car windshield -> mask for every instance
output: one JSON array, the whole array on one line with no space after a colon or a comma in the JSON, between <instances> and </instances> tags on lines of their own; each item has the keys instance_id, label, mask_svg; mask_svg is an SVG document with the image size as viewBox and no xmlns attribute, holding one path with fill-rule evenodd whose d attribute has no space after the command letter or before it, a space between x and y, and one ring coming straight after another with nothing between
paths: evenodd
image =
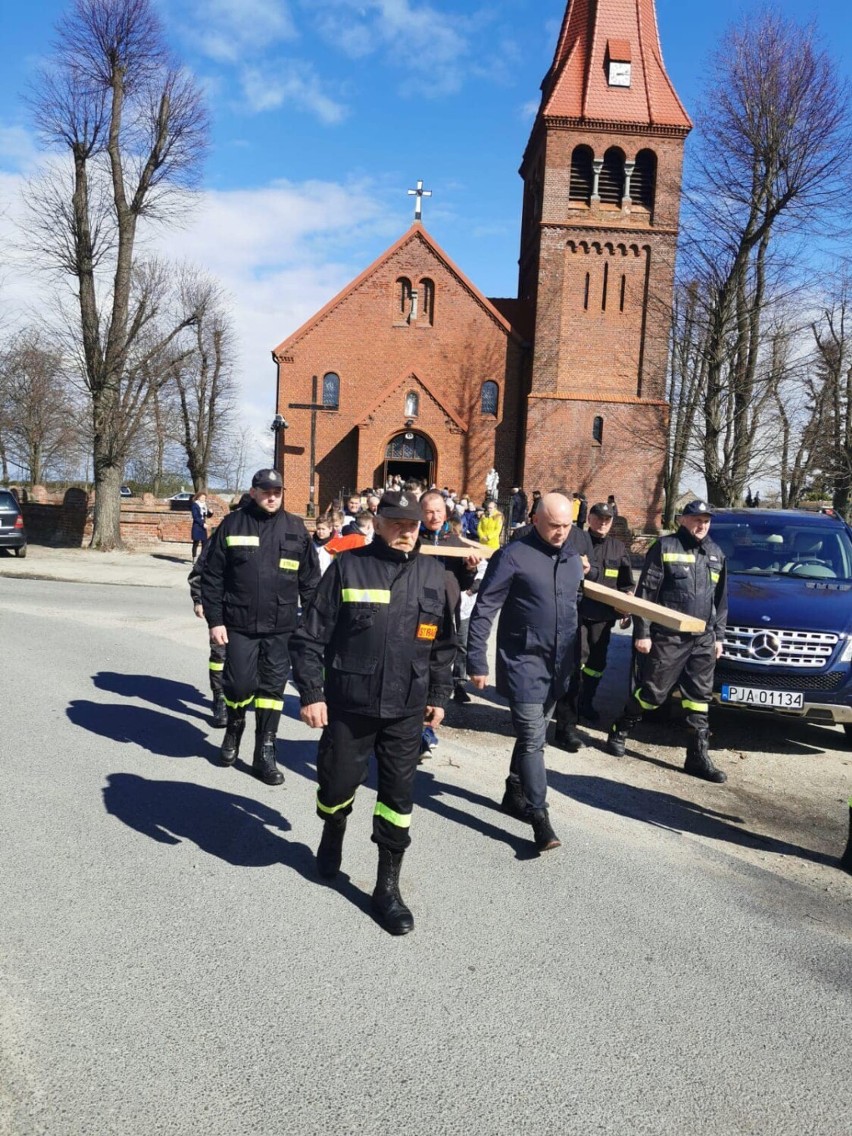
<instances>
[{"instance_id":1,"label":"car windshield","mask_svg":"<svg viewBox=\"0 0 852 1136\"><path fill-rule=\"evenodd\" d=\"M725 552L729 573L768 576L787 576L810 579L852 579L852 541L845 529L831 525L819 526L784 518L738 518L734 520L717 519L712 523L711 536Z\"/></svg>"},{"instance_id":2,"label":"car windshield","mask_svg":"<svg viewBox=\"0 0 852 1136\"><path fill-rule=\"evenodd\" d=\"M17 513L19 508L17 501L12 493L4 490L0 490L0 511L6 512L11 511Z\"/></svg>"}]
</instances>

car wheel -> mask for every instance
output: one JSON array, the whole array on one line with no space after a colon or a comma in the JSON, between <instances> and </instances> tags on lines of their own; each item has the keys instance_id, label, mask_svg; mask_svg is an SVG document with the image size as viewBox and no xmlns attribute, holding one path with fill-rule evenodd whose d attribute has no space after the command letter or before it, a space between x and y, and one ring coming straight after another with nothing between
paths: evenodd
<instances>
[{"instance_id":1,"label":"car wheel","mask_svg":"<svg viewBox=\"0 0 852 1136\"><path fill-rule=\"evenodd\" d=\"M25 558L27 554L27 547L23 545L23 547L15 549L15 553L16 557L21 558Z\"/></svg>"},{"instance_id":2,"label":"car wheel","mask_svg":"<svg viewBox=\"0 0 852 1136\"><path fill-rule=\"evenodd\" d=\"M852 723L844 723L843 725L844 731L848 740L850 741L850 744L852 744Z\"/></svg>"}]
</instances>

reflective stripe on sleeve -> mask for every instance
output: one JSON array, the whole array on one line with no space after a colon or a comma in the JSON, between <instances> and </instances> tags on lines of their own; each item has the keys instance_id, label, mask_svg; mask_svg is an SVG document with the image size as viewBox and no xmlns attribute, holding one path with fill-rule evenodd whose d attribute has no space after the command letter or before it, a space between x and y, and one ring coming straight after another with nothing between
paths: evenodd
<instances>
[{"instance_id":1,"label":"reflective stripe on sleeve","mask_svg":"<svg viewBox=\"0 0 852 1136\"><path fill-rule=\"evenodd\" d=\"M707 702L697 702L686 699L682 699L682 707L685 709L700 713L708 713L709 707Z\"/></svg>"},{"instance_id":2,"label":"reflective stripe on sleeve","mask_svg":"<svg viewBox=\"0 0 852 1136\"><path fill-rule=\"evenodd\" d=\"M710 576L711 580L714 584L719 582L720 577L720 572L716 571L710 570Z\"/></svg>"},{"instance_id":3,"label":"reflective stripe on sleeve","mask_svg":"<svg viewBox=\"0 0 852 1136\"><path fill-rule=\"evenodd\" d=\"M589 677L594 678L601 678L603 675L603 671L598 671L584 665L581 669L582 669L582 673Z\"/></svg>"},{"instance_id":4,"label":"reflective stripe on sleeve","mask_svg":"<svg viewBox=\"0 0 852 1136\"><path fill-rule=\"evenodd\" d=\"M696 558L694 553L663 553L662 559L664 563L681 563L694 564Z\"/></svg>"},{"instance_id":5,"label":"reflective stripe on sleeve","mask_svg":"<svg viewBox=\"0 0 852 1136\"><path fill-rule=\"evenodd\" d=\"M209 670L213 672L220 672L224 670L224 663L213 661L209 661Z\"/></svg>"},{"instance_id":6,"label":"reflective stripe on sleeve","mask_svg":"<svg viewBox=\"0 0 852 1136\"><path fill-rule=\"evenodd\" d=\"M391 600L391 594L390 590L363 588L344 588L342 591L342 603L371 603L389 605Z\"/></svg>"},{"instance_id":7,"label":"reflective stripe on sleeve","mask_svg":"<svg viewBox=\"0 0 852 1136\"><path fill-rule=\"evenodd\" d=\"M381 817L397 827L404 828L409 828L411 823L411 815L400 814L378 801L373 812L375 816Z\"/></svg>"},{"instance_id":8,"label":"reflective stripe on sleeve","mask_svg":"<svg viewBox=\"0 0 852 1136\"><path fill-rule=\"evenodd\" d=\"M291 571L298 571L300 564L298 560L284 559L279 560L279 566L282 570Z\"/></svg>"},{"instance_id":9,"label":"reflective stripe on sleeve","mask_svg":"<svg viewBox=\"0 0 852 1136\"><path fill-rule=\"evenodd\" d=\"M354 796L342 803L334 806L327 806L322 803L319 798L319 793L317 793L317 798L316 802L318 810L327 815L332 815L349 806L354 802Z\"/></svg>"},{"instance_id":10,"label":"reflective stripe on sleeve","mask_svg":"<svg viewBox=\"0 0 852 1136\"><path fill-rule=\"evenodd\" d=\"M284 702L280 700L259 697L255 699L255 708L261 710L283 711L284 706Z\"/></svg>"},{"instance_id":11,"label":"reflective stripe on sleeve","mask_svg":"<svg viewBox=\"0 0 852 1136\"><path fill-rule=\"evenodd\" d=\"M236 535L232 536L226 536L225 541L227 547L259 547L260 541L259 536L245 536Z\"/></svg>"}]
</instances>

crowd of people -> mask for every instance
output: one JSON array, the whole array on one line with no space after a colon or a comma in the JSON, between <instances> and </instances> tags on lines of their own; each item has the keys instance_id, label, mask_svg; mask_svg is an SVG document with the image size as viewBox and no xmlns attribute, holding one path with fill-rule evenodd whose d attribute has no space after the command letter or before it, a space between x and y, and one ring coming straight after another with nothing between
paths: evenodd
<instances>
[{"instance_id":1,"label":"crowd of people","mask_svg":"<svg viewBox=\"0 0 852 1136\"><path fill-rule=\"evenodd\" d=\"M282 509L282 478L275 469L257 471L250 491L207 541L189 577L195 612L208 623L215 724L225 728L219 762L228 767L237 761L249 707L256 714L252 772L269 786L284 781L276 756L276 738L291 670L305 724L319 730L317 813L323 824L317 855L318 874L331 881L340 873L347 822L372 754L379 770L372 838L378 848L378 873L372 902L377 917L390 934L406 934L415 922L400 893L400 870L410 839L413 786L418 765L432 751L449 700L465 705L491 682L487 647L496 620L496 690L508 699L515 740L500 809L529 826L539 854L560 847L548 812L545 752L549 723L555 718L554 743L574 753L585 744L576 724L599 719L593 700L606 667L611 631L619 616L617 593L632 593L705 623L701 634L667 629L639 615L634 626L634 669L629 699L608 733L607 750L619 757L639 716L662 705L675 685L680 684L690 735L684 770L706 781L725 781L708 756L707 713L727 615L725 556L709 536L712 510L704 501L687 505L676 533L660 539L649 552L635 589L628 548L611 533L617 510L614 498L588 506L583 494L511 492L507 526L493 499L472 510L469 498L412 481L347 497L319 517L312 535L301 518ZM583 594L589 581L612 591L612 603L605 593ZM480 511L474 539L464 517Z\"/></svg>"}]
</instances>

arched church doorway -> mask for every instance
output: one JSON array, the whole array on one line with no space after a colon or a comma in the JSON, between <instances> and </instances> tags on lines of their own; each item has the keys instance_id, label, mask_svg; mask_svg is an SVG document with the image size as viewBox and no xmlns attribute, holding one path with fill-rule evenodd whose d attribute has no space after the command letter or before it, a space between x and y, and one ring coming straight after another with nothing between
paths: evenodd
<instances>
[{"instance_id":1,"label":"arched church doorway","mask_svg":"<svg viewBox=\"0 0 852 1136\"><path fill-rule=\"evenodd\" d=\"M382 485L386 485L390 477L397 474L404 480L410 477L416 477L429 486L435 479L436 460L433 446L426 437L413 431L405 431L392 438L387 445L384 464L379 471Z\"/></svg>"}]
</instances>

